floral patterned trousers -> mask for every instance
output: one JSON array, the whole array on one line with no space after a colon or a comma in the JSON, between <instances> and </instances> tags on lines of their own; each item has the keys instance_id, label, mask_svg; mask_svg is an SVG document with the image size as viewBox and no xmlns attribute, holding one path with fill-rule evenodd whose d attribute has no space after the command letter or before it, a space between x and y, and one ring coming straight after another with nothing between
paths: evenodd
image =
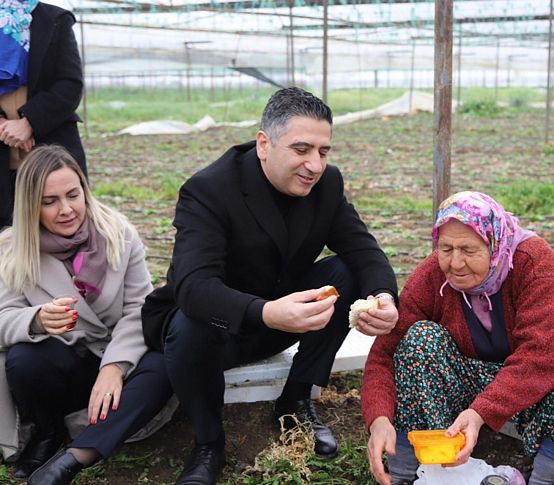
<instances>
[{"instance_id":1,"label":"floral patterned trousers","mask_svg":"<svg viewBox=\"0 0 554 485\"><path fill-rule=\"evenodd\" d=\"M394 357L396 386L397 390L397 408L394 425L398 432L407 432L414 429L447 429L460 413L469 407L478 394L482 392L493 380L503 364L483 361L462 355L451 336L444 327L430 321L420 321L413 324L399 344ZM516 414L511 418L523 439L524 451L528 456L535 456L543 438L554 438L554 390L536 404Z\"/></svg>"}]
</instances>

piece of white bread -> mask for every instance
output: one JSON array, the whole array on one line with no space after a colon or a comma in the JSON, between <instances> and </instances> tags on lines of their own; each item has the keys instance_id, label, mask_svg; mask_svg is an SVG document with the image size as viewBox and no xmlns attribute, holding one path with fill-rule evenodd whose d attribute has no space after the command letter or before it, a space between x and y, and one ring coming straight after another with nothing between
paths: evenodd
<instances>
[{"instance_id":1,"label":"piece of white bread","mask_svg":"<svg viewBox=\"0 0 554 485\"><path fill-rule=\"evenodd\" d=\"M354 302L350 307L349 316L349 326L352 328L356 327L357 321L360 313L367 312L368 310L377 309L379 308L379 298L374 298L370 300L364 299L359 299Z\"/></svg>"}]
</instances>

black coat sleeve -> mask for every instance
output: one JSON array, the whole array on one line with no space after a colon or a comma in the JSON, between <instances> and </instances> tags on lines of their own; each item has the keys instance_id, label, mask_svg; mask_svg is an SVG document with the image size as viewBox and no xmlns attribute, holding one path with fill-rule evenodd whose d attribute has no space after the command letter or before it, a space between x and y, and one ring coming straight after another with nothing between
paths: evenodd
<instances>
[{"instance_id":1,"label":"black coat sleeve","mask_svg":"<svg viewBox=\"0 0 554 485\"><path fill-rule=\"evenodd\" d=\"M340 189L341 195L339 204L334 214L327 246L342 258L347 265L358 278L362 298L385 291L393 295L398 304L397 283L393 269L386 256L373 235L369 233L367 228L352 204L348 202L343 192L343 180L339 172Z\"/></svg>"},{"instance_id":2,"label":"black coat sleeve","mask_svg":"<svg viewBox=\"0 0 554 485\"><path fill-rule=\"evenodd\" d=\"M40 70L38 74L36 86L29 94L29 99L19 110L20 114L24 115L32 126L34 137L42 138L68 120L76 120L75 111L78 107L82 96L83 84L82 66L77 44L73 30L74 18L70 12L66 12L55 18L54 30L44 58L40 60ZM31 50L34 43L45 42L40 36L43 30L41 25L32 25L36 22L48 22L49 17L39 16L33 19L31 26ZM29 66L30 71L34 66Z\"/></svg>"}]
</instances>

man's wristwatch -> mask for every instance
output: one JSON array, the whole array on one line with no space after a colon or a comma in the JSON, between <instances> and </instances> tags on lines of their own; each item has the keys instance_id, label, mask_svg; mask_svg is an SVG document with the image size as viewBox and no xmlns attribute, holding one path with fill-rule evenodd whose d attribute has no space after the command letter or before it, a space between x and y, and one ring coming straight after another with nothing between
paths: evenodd
<instances>
[{"instance_id":1,"label":"man's wristwatch","mask_svg":"<svg viewBox=\"0 0 554 485\"><path fill-rule=\"evenodd\" d=\"M389 293L381 293L374 297L380 300L388 300L394 304L395 304L395 300L393 296Z\"/></svg>"}]
</instances>

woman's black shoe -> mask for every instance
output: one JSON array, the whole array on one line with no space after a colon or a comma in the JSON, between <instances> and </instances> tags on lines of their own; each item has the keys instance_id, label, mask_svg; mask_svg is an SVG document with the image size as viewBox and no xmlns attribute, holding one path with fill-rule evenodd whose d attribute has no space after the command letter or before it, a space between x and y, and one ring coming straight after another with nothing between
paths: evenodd
<instances>
[{"instance_id":1,"label":"woman's black shoe","mask_svg":"<svg viewBox=\"0 0 554 485\"><path fill-rule=\"evenodd\" d=\"M77 474L81 471L83 467L75 458L72 454L64 450L60 451L32 474L28 480L27 485L69 485Z\"/></svg>"},{"instance_id":2,"label":"woman's black shoe","mask_svg":"<svg viewBox=\"0 0 554 485\"><path fill-rule=\"evenodd\" d=\"M45 439L41 439L38 437L33 437L20 456L16 463L16 468L14 473L14 477L22 479L29 477L33 472L53 456L60 448L63 442L63 436L60 434L55 434Z\"/></svg>"}]
</instances>

